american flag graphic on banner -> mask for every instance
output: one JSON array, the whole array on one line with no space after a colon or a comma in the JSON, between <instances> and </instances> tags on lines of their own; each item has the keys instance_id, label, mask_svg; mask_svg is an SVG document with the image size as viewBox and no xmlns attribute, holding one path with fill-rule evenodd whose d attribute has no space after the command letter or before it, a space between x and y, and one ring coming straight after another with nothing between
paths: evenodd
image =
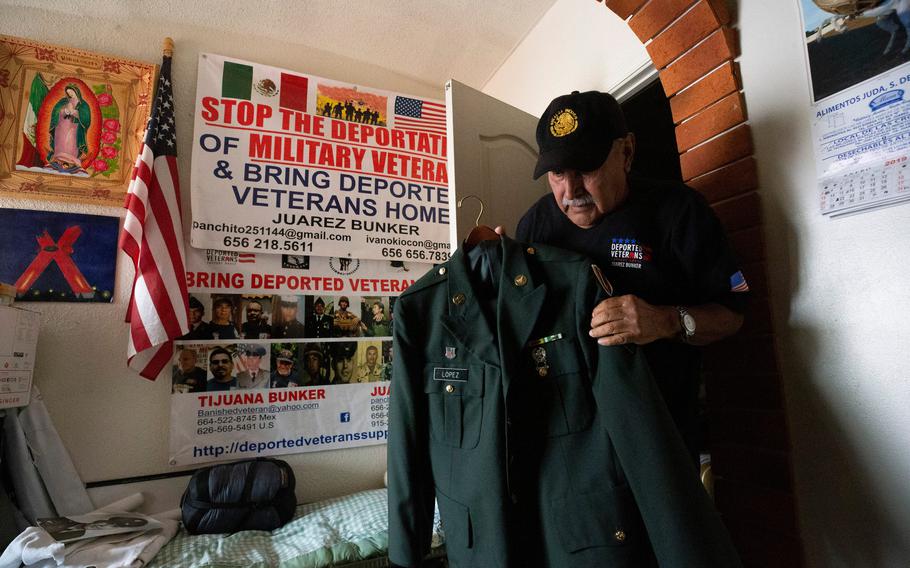
<instances>
[{"instance_id":1,"label":"american flag graphic on banner","mask_svg":"<svg viewBox=\"0 0 910 568\"><path fill-rule=\"evenodd\" d=\"M166 55L163 59L155 98L144 141L134 167L125 205L127 211L120 237L120 248L134 261L135 277L126 319L130 324L128 365L146 378L154 380L171 358L174 339L189 332L188 299L184 263L184 250L177 165L173 91L171 83L171 57Z\"/></svg>"},{"instance_id":2,"label":"american flag graphic on banner","mask_svg":"<svg viewBox=\"0 0 910 568\"><path fill-rule=\"evenodd\" d=\"M394 126L398 128L424 131L442 134L446 134L446 124L445 105L396 95L394 114L395 122Z\"/></svg>"}]
</instances>

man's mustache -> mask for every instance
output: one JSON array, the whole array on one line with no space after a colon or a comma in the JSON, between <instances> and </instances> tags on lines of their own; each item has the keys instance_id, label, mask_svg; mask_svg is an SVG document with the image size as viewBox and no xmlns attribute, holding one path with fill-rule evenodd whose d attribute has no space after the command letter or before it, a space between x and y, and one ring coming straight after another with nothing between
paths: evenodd
<instances>
[{"instance_id":1,"label":"man's mustache","mask_svg":"<svg viewBox=\"0 0 910 568\"><path fill-rule=\"evenodd\" d=\"M575 199L570 199L563 196L562 203L563 207L581 207L589 205L594 203L593 197L589 194L587 194L582 196Z\"/></svg>"}]
</instances>

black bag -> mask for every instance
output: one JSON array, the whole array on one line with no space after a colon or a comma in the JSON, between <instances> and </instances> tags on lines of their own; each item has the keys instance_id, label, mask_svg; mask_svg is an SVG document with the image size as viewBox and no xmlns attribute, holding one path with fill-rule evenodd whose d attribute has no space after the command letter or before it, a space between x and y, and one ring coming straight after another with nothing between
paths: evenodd
<instances>
[{"instance_id":1,"label":"black bag","mask_svg":"<svg viewBox=\"0 0 910 568\"><path fill-rule=\"evenodd\" d=\"M284 525L292 518L296 507L295 478L292 469L285 461L266 458L260 458L232 463L212 466L195 471L181 500L182 521L187 531L192 534L232 533L243 530L258 530L271 531Z\"/></svg>"}]
</instances>

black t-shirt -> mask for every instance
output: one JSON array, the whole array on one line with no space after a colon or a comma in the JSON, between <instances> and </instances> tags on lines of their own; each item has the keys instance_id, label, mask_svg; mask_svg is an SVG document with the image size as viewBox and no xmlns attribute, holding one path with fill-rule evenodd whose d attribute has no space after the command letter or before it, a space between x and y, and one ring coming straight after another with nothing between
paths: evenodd
<instances>
[{"instance_id":1,"label":"black t-shirt","mask_svg":"<svg viewBox=\"0 0 910 568\"><path fill-rule=\"evenodd\" d=\"M601 268L614 287L614 295L633 294L654 305L685 306L714 302L739 312L744 310L745 294L731 290L745 288L739 268L718 218L698 193L679 182L650 180L631 177L629 197L618 209L607 214L595 226L585 229L577 226L562 212L551 194L543 196L519 221L516 238L524 242L549 244L584 254ZM669 408L691 451L697 451L697 401L700 367L699 350L676 341L660 340L644 346L644 352Z\"/></svg>"}]
</instances>

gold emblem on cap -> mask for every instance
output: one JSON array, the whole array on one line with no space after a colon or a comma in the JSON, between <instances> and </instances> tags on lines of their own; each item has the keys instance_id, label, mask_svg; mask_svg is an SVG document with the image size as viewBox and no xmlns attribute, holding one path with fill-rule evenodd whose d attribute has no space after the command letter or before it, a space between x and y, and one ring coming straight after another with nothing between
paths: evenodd
<instances>
[{"instance_id":1,"label":"gold emblem on cap","mask_svg":"<svg viewBox=\"0 0 910 568\"><path fill-rule=\"evenodd\" d=\"M462 293L457 293L453 296L452 300L454 304L459 305L463 304L465 301L465 295Z\"/></svg>"},{"instance_id":2,"label":"gold emblem on cap","mask_svg":"<svg viewBox=\"0 0 910 568\"><path fill-rule=\"evenodd\" d=\"M575 131L578 126L578 119L576 113L570 109L562 109L552 116L550 123L550 133L555 137L563 137Z\"/></svg>"}]
</instances>

